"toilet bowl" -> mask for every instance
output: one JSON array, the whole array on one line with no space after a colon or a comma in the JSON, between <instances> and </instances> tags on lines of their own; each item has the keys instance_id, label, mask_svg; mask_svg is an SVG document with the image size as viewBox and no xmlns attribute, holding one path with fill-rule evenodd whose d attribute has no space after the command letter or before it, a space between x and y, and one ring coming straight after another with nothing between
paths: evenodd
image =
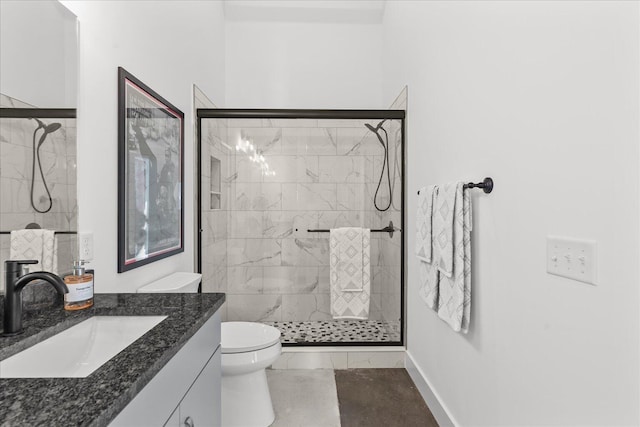
<instances>
[{"instance_id":1,"label":"toilet bowl","mask_svg":"<svg viewBox=\"0 0 640 427\"><path fill-rule=\"evenodd\" d=\"M240 426L245 427L266 427L273 423L275 418L265 372L265 368L271 365L281 355L280 330L270 326L251 322L223 322L221 338L222 378L222 425L226 427Z\"/></svg>"}]
</instances>

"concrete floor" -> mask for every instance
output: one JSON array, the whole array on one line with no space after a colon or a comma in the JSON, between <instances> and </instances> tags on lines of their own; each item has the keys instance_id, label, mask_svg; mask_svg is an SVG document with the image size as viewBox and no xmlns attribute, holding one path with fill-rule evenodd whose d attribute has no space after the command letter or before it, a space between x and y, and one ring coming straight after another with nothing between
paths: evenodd
<instances>
[{"instance_id":1,"label":"concrete floor","mask_svg":"<svg viewBox=\"0 0 640 427\"><path fill-rule=\"evenodd\" d=\"M437 423L404 367L399 369L358 369L336 370L335 374L341 422L341 427L371 427L375 426L394 427L438 427Z\"/></svg>"},{"instance_id":2,"label":"concrete floor","mask_svg":"<svg viewBox=\"0 0 640 427\"><path fill-rule=\"evenodd\" d=\"M266 370L276 418L271 427L439 427L405 369L394 369L300 370Z\"/></svg>"},{"instance_id":3,"label":"concrete floor","mask_svg":"<svg viewBox=\"0 0 640 427\"><path fill-rule=\"evenodd\" d=\"M318 369L314 370L273 370L267 369L267 377L272 401L277 418L271 427L341 427L336 388L336 384L333 370Z\"/></svg>"}]
</instances>

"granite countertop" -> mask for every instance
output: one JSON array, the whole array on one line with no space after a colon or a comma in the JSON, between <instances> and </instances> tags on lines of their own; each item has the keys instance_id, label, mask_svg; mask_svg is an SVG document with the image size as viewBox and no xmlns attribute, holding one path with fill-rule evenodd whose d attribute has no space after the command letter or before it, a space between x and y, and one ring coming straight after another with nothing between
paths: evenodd
<instances>
[{"instance_id":1,"label":"granite countertop","mask_svg":"<svg viewBox=\"0 0 640 427\"><path fill-rule=\"evenodd\" d=\"M95 294L93 308L76 311L65 311L61 306L25 313L23 319L24 333L15 337L0 337L0 361L95 315L165 315L169 317L103 365L86 378L36 378L0 379L0 426L35 425L49 426L60 425L89 426L106 426L164 366L210 317L215 313L225 300L225 294Z\"/></svg>"}]
</instances>

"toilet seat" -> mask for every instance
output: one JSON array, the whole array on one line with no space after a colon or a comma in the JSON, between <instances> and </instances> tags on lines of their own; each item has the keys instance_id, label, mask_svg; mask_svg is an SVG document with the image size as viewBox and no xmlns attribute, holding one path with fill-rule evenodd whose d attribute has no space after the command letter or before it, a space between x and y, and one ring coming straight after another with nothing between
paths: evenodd
<instances>
[{"instance_id":1,"label":"toilet seat","mask_svg":"<svg viewBox=\"0 0 640 427\"><path fill-rule=\"evenodd\" d=\"M251 352L268 348L280 342L280 331L272 326L251 322L223 322L221 326L221 350L222 354L234 354Z\"/></svg>"},{"instance_id":2,"label":"toilet seat","mask_svg":"<svg viewBox=\"0 0 640 427\"><path fill-rule=\"evenodd\" d=\"M223 376L241 375L262 370L272 365L282 353L281 343L277 343L267 348L250 352L236 353L225 353L221 355L221 367Z\"/></svg>"}]
</instances>

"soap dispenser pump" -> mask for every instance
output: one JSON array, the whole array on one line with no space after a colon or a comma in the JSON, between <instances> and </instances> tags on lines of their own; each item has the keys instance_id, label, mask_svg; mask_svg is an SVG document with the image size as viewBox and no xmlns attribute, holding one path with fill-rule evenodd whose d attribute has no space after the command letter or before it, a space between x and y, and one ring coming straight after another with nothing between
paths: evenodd
<instances>
[{"instance_id":1,"label":"soap dispenser pump","mask_svg":"<svg viewBox=\"0 0 640 427\"><path fill-rule=\"evenodd\" d=\"M64 296L64 309L70 311L88 308L92 306L94 297L93 293L94 283L92 274L86 273L84 265L86 261L82 260L76 260L73 265L73 273L64 277L64 282L70 291Z\"/></svg>"}]
</instances>

